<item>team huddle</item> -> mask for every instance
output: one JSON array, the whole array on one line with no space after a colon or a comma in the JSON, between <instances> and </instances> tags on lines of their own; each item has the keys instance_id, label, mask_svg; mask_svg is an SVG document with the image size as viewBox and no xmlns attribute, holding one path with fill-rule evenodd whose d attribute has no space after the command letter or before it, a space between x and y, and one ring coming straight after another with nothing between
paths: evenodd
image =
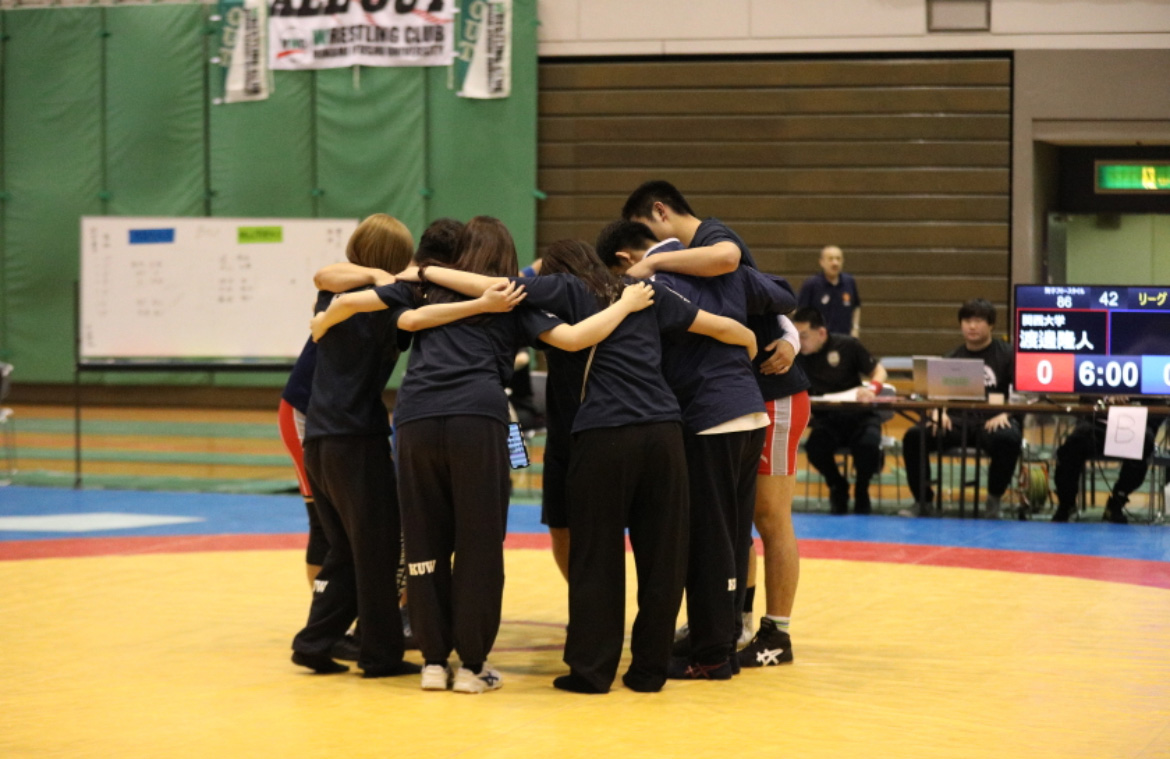
<instances>
[{"instance_id":1,"label":"team huddle","mask_svg":"<svg viewBox=\"0 0 1170 759\"><path fill-rule=\"evenodd\" d=\"M800 340L787 317L797 300L786 280L760 272L742 239L716 219L700 220L674 186L657 180L639 187L593 245L573 240L555 241L521 277L513 239L502 223L492 217L436 221L415 245L405 225L381 213L364 220L348 243L347 262L322 269L312 336L284 393L282 420L303 418L303 492L310 507L309 569L313 592L308 621L293 641L293 662L319 673L343 672L336 646L349 637L364 678L421 673L422 689L480 693L502 687L501 675L488 661L500 624L509 484L507 386L518 348L545 350L548 368L542 521L549 526L556 561L569 584L569 620L563 658L570 670L552 682L559 690L605 694L616 679L625 635L625 531L633 550L639 592L624 686L639 692L658 692L668 679L729 679L743 668L784 664L794 659L788 629L799 569L791 509L797 443L809 418L808 382L793 361ZM753 520L763 540L767 612L752 635L755 565ZM405 348L411 349L394 410L393 449L382 391ZM422 667L403 660L407 641L399 611L400 553L412 635L423 657ZM685 590L688 622L684 630L673 629ZM360 634L345 635L356 617Z\"/></svg>"}]
</instances>

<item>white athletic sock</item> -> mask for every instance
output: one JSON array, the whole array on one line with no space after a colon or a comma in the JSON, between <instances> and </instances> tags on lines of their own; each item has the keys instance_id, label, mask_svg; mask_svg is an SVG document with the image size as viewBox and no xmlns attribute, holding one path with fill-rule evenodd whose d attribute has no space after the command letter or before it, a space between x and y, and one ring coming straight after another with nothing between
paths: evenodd
<instances>
[{"instance_id":1,"label":"white athletic sock","mask_svg":"<svg viewBox=\"0 0 1170 759\"><path fill-rule=\"evenodd\" d=\"M784 616L766 615L766 617L774 622L778 630L787 633L789 632L790 624L790 617Z\"/></svg>"}]
</instances>

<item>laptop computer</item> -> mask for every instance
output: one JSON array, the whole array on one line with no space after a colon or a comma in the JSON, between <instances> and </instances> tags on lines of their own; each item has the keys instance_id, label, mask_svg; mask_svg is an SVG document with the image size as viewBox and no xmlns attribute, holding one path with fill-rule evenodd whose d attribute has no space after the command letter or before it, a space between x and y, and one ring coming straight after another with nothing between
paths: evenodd
<instances>
[{"instance_id":1,"label":"laptop computer","mask_svg":"<svg viewBox=\"0 0 1170 759\"><path fill-rule=\"evenodd\" d=\"M944 358L936 357L914 356L912 365L914 393L930 400L957 400L980 401L986 400L986 390L984 380L984 362L978 359Z\"/></svg>"}]
</instances>

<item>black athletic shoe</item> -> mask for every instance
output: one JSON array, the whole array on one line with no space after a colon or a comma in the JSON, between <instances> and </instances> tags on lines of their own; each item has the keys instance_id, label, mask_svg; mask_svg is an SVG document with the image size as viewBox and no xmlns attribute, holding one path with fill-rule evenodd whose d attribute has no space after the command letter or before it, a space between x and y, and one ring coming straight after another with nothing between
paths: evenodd
<instances>
[{"instance_id":1,"label":"black athletic shoe","mask_svg":"<svg viewBox=\"0 0 1170 759\"><path fill-rule=\"evenodd\" d=\"M422 670L422 666L415 663L404 661L400 661L389 665L365 668L364 667L362 677L366 679L372 679L419 674Z\"/></svg>"},{"instance_id":2,"label":"black athletic shoe","mask_svg":"<svg viewBox=\"0 0 1170 759\"><path fill-rule=\"evenodd\" d=\"M737 653L739 665L744 668L770 666L791 663L794 657L789 634L778 629L774 621L764 616L761 621L760 628L749 645Z\"/></svg>"},{"instance_id":3,"label":"black athletic shoe","mask_svg":"<svg viewBox=\"0 0 1170 759\"><path fill-rule=\"evenodd\" d=\"M728 659L716 664L702 664L679 657L674 657L668 665L667 674L667 679L690 679L727 680L731 679L734 673L730 660Z\"/></svg>"},{"instance_id":4,"label":"black athletic shoe","mask_svg":"<svg viewBox=\"0 0 1170 759\"><path fill-rule=\"evenodd\" d=\"M854 509L854 513L858 515L870 515L872 512L872 505L867 484L864 488L860 486L855 486Z\"/></svg>"},{"instance_id":5,"label":"black athletic shoe","mask_svg":"<svg viewBox=\"0 0 1170 759\"><path fill-rule=\"evenodd\" d=\"M849 492L849 487L847 481L837 485L831 486L829 495L830 503L830 513L834 515L842 515L847 514L848 510Z\"/></svg>"},{"instance_id":6,"label":"black athletic shoe","mask_svg":"<svg viewBox=\"0 0 1170 759\"><path fill-rule=\"evenodd\" d=\"M333 659L355 662L358 661L360 652L360 640L354 635L350 634L346 634L333 645L330 654Z\"/></svg>"},{"instance_id":7,"label":"black athletic shoe","mask_svg":"<svg viewBox=\"0 0 1170 759\"><path fill-rule=\"evenodd\" d=\"M1128 519L1124 507L1128 499L1122 496L1112 495L1107 501L1103 515L1103 521L1119 524L1128 524Z\"/></svg>"},{"instance_id":8,"label":"black athletic shoe","mask_svg":"<svg viewBox=\"0 0 1170 759\"><path fill-rule=\"evenodd\" d=\"M294 664L311 669L317 674L337 674L346 672L350 669L348 666L338 663L328 656L302 653L294 651L292 655L291 659Z\"/></svg>"},{"instance_id":9,"label":"black athletic shoe","mask_svg":"<svg viewBox=\"0 0 1170 759\"><path fill-rule=\"evenodd\" d=\"M1063 523L1069 522L1073 514L1073 508L1061 505L1056 508L1051 521Z\"/></svg>"}]
</instances>

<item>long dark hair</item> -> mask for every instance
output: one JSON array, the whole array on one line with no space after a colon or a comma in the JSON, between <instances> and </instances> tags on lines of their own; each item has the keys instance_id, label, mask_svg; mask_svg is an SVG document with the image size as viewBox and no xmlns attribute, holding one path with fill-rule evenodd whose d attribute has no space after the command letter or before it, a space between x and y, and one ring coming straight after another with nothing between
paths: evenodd
<instances>
[{"instance_id":1,"label":"long dark hair","mask_svg":"<svg viewBox=\"0 0 1170 759\"><path fill-rule=\"evenodd\" d=\"M459 236L454 263L448 264L453 268L487 276L516 277L519 272L514 241L506 227L499 219L488 216L476 216L465 224ZM426 300L431 303L440 303L461 300L463 297L441 287L428 285L422 289Z\"/></svg>"},{"instance_id":2,"label":"long dark hair","mask_svg":"<svg viewBox=\"0 0 1170 759\"><path fill-rule=\"evenodd\" d=\"M515 245L512 237L505 225L499 219L488 216L476 216L466 223L459 239L458 254L454 267L467 271L487 276L516 277L519 272Z\"/></svg>"},{"instance_id":3,"label":"long dark hair","mask_svg":"<svg viewBox=\"0 0 1170 759\"><path fill-rule=\"evenodd\" d=\"M542 256L541 275L562 273L573 275L583 282L597 300L599 308L605 308L621 294L621 282L603 264L592 246L585 242L565 239L554 242L547 247Z\"/></svg>"}]
</instances>

